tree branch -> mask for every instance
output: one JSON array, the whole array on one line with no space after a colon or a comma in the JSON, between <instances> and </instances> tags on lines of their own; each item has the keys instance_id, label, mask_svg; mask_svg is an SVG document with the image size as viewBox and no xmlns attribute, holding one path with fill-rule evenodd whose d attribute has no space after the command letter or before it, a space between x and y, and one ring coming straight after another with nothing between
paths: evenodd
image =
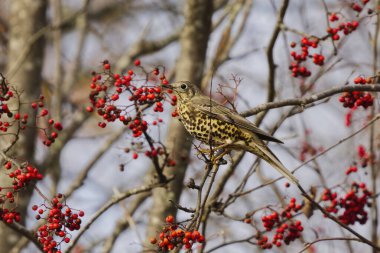
<instances>
[{"instance_id":1,"label":"tree branch","mask_svg":"<svg viewBox=\"0 0 380 253\"><path fill-rule=\"evenodd\" d=\"M327 241L355 241L364 243L360 239L356 238L352 238L338 237L334 237L332 238L324 238L316 239L315 241L308 243L304 243L307 245L298 253L301 253L305 251L310 248L313 244L320 242Z\"/></svg>"},{"instance_id":2,"label":"tree branch","mask_svg":"<svg viewBox=\"0 0 380 253\"><path fill-rule=\"evenodd\" d=\"M304 106L311 103L327 98L339 93L357 91L363 91L380 92L380 84L376 84L374 85L352 85L340 87L336 87L316 94L306 97L302 98L287 99L282 101L266 103L255 107L246 111L241 113L242 116L247 117L254 115L260 112L275 108L287 106Z\"/></svg>"},{"instance_id":3,"label":"tree branch","mask_svg":"<svg viewBox=\"0 0 380 253\"><path fill-rule=\"evenodd\" d=\"M276 94L275 87L275 74L276 66L274 62L273 51L274 51L274 47L278 37L281 30L281 25L283 22L284 17L289 4L289 0L284 0L277 17L276 25L270 40L269 43L266 53L268 61L269 74L268 75L268 87L267 102L270 102L274 100Z\"/></svg>"},{"instance_id":4,"label":"tree branch","mask_svg":"<svg viewBox=\"0 0 380 253\"><path fill-rule=\"evenodd\" d=\"M86 225L82 226L74 240L72 240L72 242L69 246L66 252L71 252L81 237L90 227L99 217L111 207L116 204L129 197L137 194L151 191L152 189L165 186L168 183L154 183L156 184L147 185L132 189L114 196L106 203L95 213L91 217ZM172 179L168 179L169 182Z\"/></svg>"},{"instance_id":5,"label":"tree branch","mask_svg":"<svg viewBox=\"0 0 380 253\"><path fill-rule=\"evenodd\" d=\"M30 231L25 227L22 225L18 223L15 222L11 224L5 223L3 224L5 224L16 232L22 235L28 239L31 242L42 252L43 252L43 248L37 238L32 231Z\"/></svg>"}]
</instances>

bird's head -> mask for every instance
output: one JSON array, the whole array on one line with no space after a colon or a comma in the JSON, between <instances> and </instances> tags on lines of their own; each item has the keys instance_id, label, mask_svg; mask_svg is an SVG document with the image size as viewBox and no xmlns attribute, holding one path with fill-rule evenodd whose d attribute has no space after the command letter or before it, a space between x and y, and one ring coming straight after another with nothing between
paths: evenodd
<instances>
[{"instance_id":1,"label":"bird's head","mask_svg":"<svg viewBox=\"0 0 380 253\"><path fill-rule=\"evenodd\" d=\"M196 95L200 93L200 91L198 87L192 83L188 81L179 81L177 82L172 83L169 85L165 87L172 90L174 90L173 91L180 101L189 100Z\"/></svg>"}]
</instances>

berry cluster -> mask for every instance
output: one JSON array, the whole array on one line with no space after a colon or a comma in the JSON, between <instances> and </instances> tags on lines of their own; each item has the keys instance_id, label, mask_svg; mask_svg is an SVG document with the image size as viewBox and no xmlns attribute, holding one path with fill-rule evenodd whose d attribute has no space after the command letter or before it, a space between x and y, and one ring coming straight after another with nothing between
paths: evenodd
<instances>
[{"instance_id":1,"label":"berry cluster","mask_svg":"<svg viewBox=\"0 0 380 253\"><path fill-rule=\"evenodd\" d=\"M268 238L268 236L262 235L260 234L257 239L258 239L258 245L263 249L271 249L273 245L279 247L282 245L282 241L287 245L291 242L295 240L300 237L303 227L300 220L291 221L294 216L302 207L300 204L296 204L296 198L291 198L290 202L286 208L282 211L280 216L278 212L274 211L270 214L262 217L263 226L265 227L266 231L272 231L275 227L276 229L271 242Z\"/></svg>"},{"instance_id":2,"label":"berry cluster","mask_svg":"<svg viewBox=\"0 0 380 253\"><path fill-rule=\"evenodd\" d=\"M46 126L40 130L44 132L45 137L45 141L44 139L43 144L49 147L53 143L54 143L56 138L58 138L58 133L55 131L62 131L63 127L61 122L55 122L54 119L45 117L49 115L49 111L45 108L45 104L44 102L45 98L42 94L39 98L39 100L31 103L31 107L35 110L36 110L36 124L38 123L39 125L44 126ZM42 122L38 122L44 119L46 121ZM24 120L27 121L27 118L24 117Z\"/></svg>"},{"instance_id":3,"label":"berry cluster","mask_svg":"<svg viewBox=\"0 0 380 253\"><path fill-rule=\"evenodd\" d=\"M367 153L366 149L363 145L359 145L357 149L358 161L359 159L358 163L356 162L345 171L346 175L357 172L358 171L358 167L357 164L359 163L361 167L365 168L368 164L370 161L371 157L369 153Z\"/></svg>"},{"instance_id":4,"label":"berry cluster","mask_svg":"<svg viewBox=\"0 0 380 253\"><path fill-rule=\"evenodd\" d=\"M330 213L335 213L335 215L338 211L337 206L338 205L337 194L336 192L333 192L329 189L325 189L322 195L322 201L328 202L329 201L330 201L329 205L327 205L325 206L325 210Z\"/></svg>"},{"instance_id":5,"label":"berry cluster","mask_svg":"<svg viewBox=\"0 0 380 253\"><path fill-rule=\"evenodd\" d=\"M153 82L149 85L146 83L143 85L139 85L138 77L132 69L128 70L127 75L113 74L111 70L111 65L106 59L103 63L104 73L93 73L92 83L90 84L91 92L89 97L92 106L87 107L87 111L92 112L95 108L99 116L103 118L103 122L99 122L99 126L103 128L106 127L106 122L112 122L119 121L133 130L134 137L139 137L147 128L147 122L142 119L141 110L141 106L154 106L153 111L156 112L163 112L163 105L161 101L165 99L163 95L161 85L169 84L163 74L160 78L162 84L158 85ZM120 94L126 94L130 104L121 106L115 103L120 99ZM152 73L155 75L159 75L159 70L155 69ZM172 104L175 105L176 97L172 96ZM139 66L141 62L136 60L135 65Z\"/></svg>"},{"instance_id":6,"label":"berry cluster","mask_svg":"<svg viewBox=\"0 0 380 253\"><path fill-rule=\"evenodd\" d=\"M186 249L190 249L194 243L203 243L205 239L200 233L199 231L195 230L190 231L185 229L175 222L175 220L173 216L170 215L166 217L166 223L162 230L162 231L159 235L159 241L155 238L151 238L151 244L156 244L159 252L164 252L175 249L176 247L180 248L183 247Z\"/></svg>"},{"instance_id":7,"label":"berry cluster","mask_svg":"<svg viewBox=\"0 0 380 253\"><path fill-rule=\"evenodd\" d=\"M310 76L311 72L306 65L307 60L312 57L313 63L318 66L323 66L325 63L325 56L319 53L310 54L310 48L315 49L319 47L320 41L330 37L335 41L340 40L342 35L340 33L347 35L351 33L356 30L359 25L359 21L353 21L351 22L341 22L338 26L334 27L328 27L326 36L321 38L313 38L303 37L300 42L300 46L301 48L300 52L292 51L291 50L290 54L293 59L289 67L290 70L293 77L301 77L305 78ZM329 17L329 22L335 22L340 19L337 13L331 13ZM294 49L297 45L297 42L292 42L290 46Z\"/></svg>"},{"instance_id":8,"label":"berry cluster","mask_svg":"<svg viewBox=\"0 0 380 253\"><path fill-rule=\"evenodd\" d=\"M21 215L17 211L13 211L6 208L0 208L0 216L2 221L8 223L8 224L12 224L14 222L20 222L21 220Z\"/></svg>"},{"instance_id":9,"label":"berry cluster","mask_svg":"<svg viewBox=\"0 0 380 253\"><path fill-rule=\"evenodd\" d=\"M13 126L15 127L14 131L17 135L19 130L23 130L27 128L27 123L30 121L28 113L21 113L21 107L15 108L9 108L7 104L19 104L17 103L11 102L11 99L20 99L19 94L11 89L3 76L0 74L1 79L0 88L0 131L6 133ZM58 136L56 130L61 131L63 128L61 122L56 122L52 119L47 119L49 112L45 107L44 96L41 95L38 100L31 102L30 105L36 112L35 121L32 125L32 127L37 127L43 134L46 139L42 141L44 145L49 146L53 143ZM42 118L47 120L41 122ZM21 102L19 106L23 105Z\"/></svg>"},{"instance_id":10,"label":"berry cluster","mask_svg":"<svg viewBox=\"0 0 380 253\"><path fill-rule=\"evenodd\" d=\"M316 65L320 65L320 66L324 64L324 56L319 54L315 54L312 56L309 53L309 48L317 48L319 43L319 39L308 39L307 37L303 37L300 42L301 48L301 53L297 53L296 51L291 51L291 57L292 55L294 61L291 64L289 68L291 70L293 78L294 77L307 77L311 75L311 71L307 69L307 67L303 65L302 64L302 63L307 61L308 57L313 57L313 61ZM292 42L291 45L292 48L295 48L297 44L294 42Z\"/></svg>"},{"instance_id":11,"label":"berry cluster","mask_svg":"<svg viewBox=\"0 0 380 253\"><path fill-rule=\"evenodd\" d=\"M355 20L351 22L342 22L338 25L334 27L328 27L327 30L328 36L332 36L330 37L335 41L339 40L341 37L342 36L338 34L341 32L345 35L349 35L351 33L356 30L359 25L359 22ZM339 21L340 19L339 14L332 12L329 17L329 21L333 23Z\"/></svg>"},{"instance_id":12,"label":"berry cluster","mask_svg":"<svg viewBox=\"0 0 380 253\"><path fill-rule=\"evenodd\" d=\"M163 102L166 98L165 94L169 94L170 102L172 106L176 106L177 97L169 90L163 94L162 86L169 84L164 74L160 74L160 70L156 67L150 72L141 67L141 63L138 59L133 63L137 68L142 69L143 77L138 75L136 70L130 69L123 75L112 72L111 64L107 60L103 61L103 72L99 73L93 73L92 82L90 85L91 91L89 97L91 105L86 108L88 112L96 111L98 115L102 117L102 121L98 123L98 127L105 128L109 122L120 122L127 126L132 132L132 138L138 138L143 136L150 141L148 150L143 150L143 142L137 141L132 141L132 146L134 151L132 155L132 159L138 159L138 153L143 151L149 158L154 158L160 155L168 156L160 144L156 143L148 137L146 135L150 126L156 126L163 121L160 117L151 121L147 121L144 113L147 108L152 107L153 114L164 112L164 106ZM170 166L175 166L175 161L166 157L164 160ZM130 149L125 150L128 154Z\"/></svg>"},{"instance_id":13,"label":"berry cluster","mask_svg":"<svg viewBox=\"0 0 380 253\"><path fill-rule=\"evenodd\" d=\"M341 95L339 99L339 100L343 105L343 107L354 108L356 109L357 107L361 106L366 109L367 108L373 105L373 96L368 92L356 91L352 91L354 92L346 92ZM371 83L373 79L369 78L368 80L360 76L354 79L354 83L360 85L360 84L364 84Z\"/></svg>"},{"instance_id":14,"label":"berry cluster","mask_svg":"<svg viewBox=\"0 0 380 253\"><path fill-rule=\"evenodd\" d=\"M29 165L24 167L18 168L8 174L9 178L13 179L13 191L17 191L25 187L30 181L35 180L41 180L43 177L43 175L39 173L38 169ZM6 170L10 170L12 166L11 167L11 162L7 162L4 166Z\"/></svg>"},{"instance_id":15,"label":"berry cluster","mask_svg":"<svg viewBox=\"0 0 380 253\"><path fill-rule=\"evenodd\" d=\"M359 22L357 21L354 21L350 22L343 22L338 25L339 26L333 27L328 27L327 30L328 35L331 36L332 40L337 41L341 39L341 35L338 33L342 32L344 35L348 35L351 33L356 30L359 25ZM332 22L339 20L335 13L331 14L335 16L334 17L333 19L330 15L330 21L333 20L335 20Z\"/></svg>"},{"instance_id":16,"label":"berry cluster","mask_svg":"<svg viewBox=\"0 0 380 253\"><path fill-rule=\"evenodd\" d=\"M367 108L373 105L373 97L370 93L366 92L356 91L352 91L354 92L346 92L342 95L340 96L339 100L343 105L343 107L354 108L356 105L356 107L361 106L366 109Z\"/></svg>"},{"instance_id":17,"label":"berry cluster","mask_svg":"<svg viewBox=\"0 0 380 253\"><path fill-rule=\"evenodd\" d=\"M11 91L9 86L5 78L0 74L1 83L0 84L0 119L4 116L10 119L13 117L13 113L9 110L8 104L9 100L14 97L14 93ZM0 120L0 127L0 131L5 132L7 132L9 125L10 127L10 122L6 120Z\"/></svg>"},{"instance_id":18,"label":"berry cluster","mask_svg":"<svg viewBox=\"0 0 380 253\"><path fill-rule=\"evenodd\" d=\"M33 211L37 212L35 217L38 221L42 219L46 222L40 226L37 231L36 235L39 241L43 247L44 252L49 252L60 253L60 245L62 242L69 243L70 241L70 231L79 230L82 220L80 218L84 216L84 212L71 209L65 202L64 198L62 194L57 194L48 204L44 204L40 206L35 205L31 206Z\"/></svg>"},{"instance_id":19,"label":"berry cluster","mask_svg":"<svg viewBox=\"0 0 380 253\"><path fill-rule=\"evenodd\" d=\"M27 165L15 168L10 161L6 161L2 169L10 179L11 184L7 186L0 186L0 213L2 221L9 223L11 223L14 221L19 222L21 218L19 213L15 212L13 209L9 209L13 204L15 209L16 206L15 199L21 190L26 188L29 183L34 180L40 180L44 177L39 173L38 169L33 167L34 166ZM8 208L5 208L6 204Z\"/></svg>"},{"instance_id":20,"label":"berry cluster","mask_svg":"<svg viewBox=\"0 0 380 253\"><path fill-rule=\"evenodd\" d=\"M351 186L351 189L340 198L337 193L333 192L329 189L325 189L322 196L322 201L329 203L325 206L325 210L330 213L337 214L337 218L343 223L347 225L352 225L357 222L360 224L365 224L368 219L368 213L364 210L366 206L370 205L369 200L372 195L373 194L369 191L364 183L358 183L354 182Z\"/></svg>"},{"instance_id":21,"label":"berry cluster","mask_svg":"<svg viewBox=\"0 0 380 253\"><path fill-rule=\"evenodd\" d=\"M351 5L351 7L355 12L359 13L363 11L363 9L365 6L370 0L361 0L362 5L357 2L353 2ZM370 14L374 11L372 9L368 8L368 14Z\"/></svg>"}]
</instances>

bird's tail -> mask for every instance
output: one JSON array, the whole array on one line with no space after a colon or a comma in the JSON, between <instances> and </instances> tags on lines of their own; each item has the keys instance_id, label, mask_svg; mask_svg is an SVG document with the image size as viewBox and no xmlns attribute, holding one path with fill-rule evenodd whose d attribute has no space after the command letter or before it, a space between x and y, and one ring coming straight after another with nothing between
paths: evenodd
<instances>
[{"instance_id":1,"label":"bird's tail","mask_svg":"<svg viewBox=\"0 0 380 253\"><path fill-rule=\"evenodd\" d=\"M294 184L298 186L300 185L298 179L288 170L272 152L270 149L263 144L258 144L254 141L249 147L249 151L254 154L265 160L267 162L274 168L279 172L286 178Z\"/></svg>"}]
</instances>

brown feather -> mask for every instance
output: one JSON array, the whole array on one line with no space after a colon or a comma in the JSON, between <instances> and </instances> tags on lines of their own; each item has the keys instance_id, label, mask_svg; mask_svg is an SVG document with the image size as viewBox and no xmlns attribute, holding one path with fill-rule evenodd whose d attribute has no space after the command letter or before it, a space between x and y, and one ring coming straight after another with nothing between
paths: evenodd
<instances>
[{"instance_id":1,"label":"brown feather","mask_svg":"<svg viewBox=\"0 0 380 253\"><path fill-rule=\"evenodd\" d=\"M232 110L226 107L221 105L215 101L205 96L194 96L191 100L193 106L198 107L196 108L210 116L218 119L235 125L249 131L250 132L259 136L260 139L279 143L283 143L282 141L276 138L265 132L257 127L252 123Z\"/></svg>"}]
</instances>

